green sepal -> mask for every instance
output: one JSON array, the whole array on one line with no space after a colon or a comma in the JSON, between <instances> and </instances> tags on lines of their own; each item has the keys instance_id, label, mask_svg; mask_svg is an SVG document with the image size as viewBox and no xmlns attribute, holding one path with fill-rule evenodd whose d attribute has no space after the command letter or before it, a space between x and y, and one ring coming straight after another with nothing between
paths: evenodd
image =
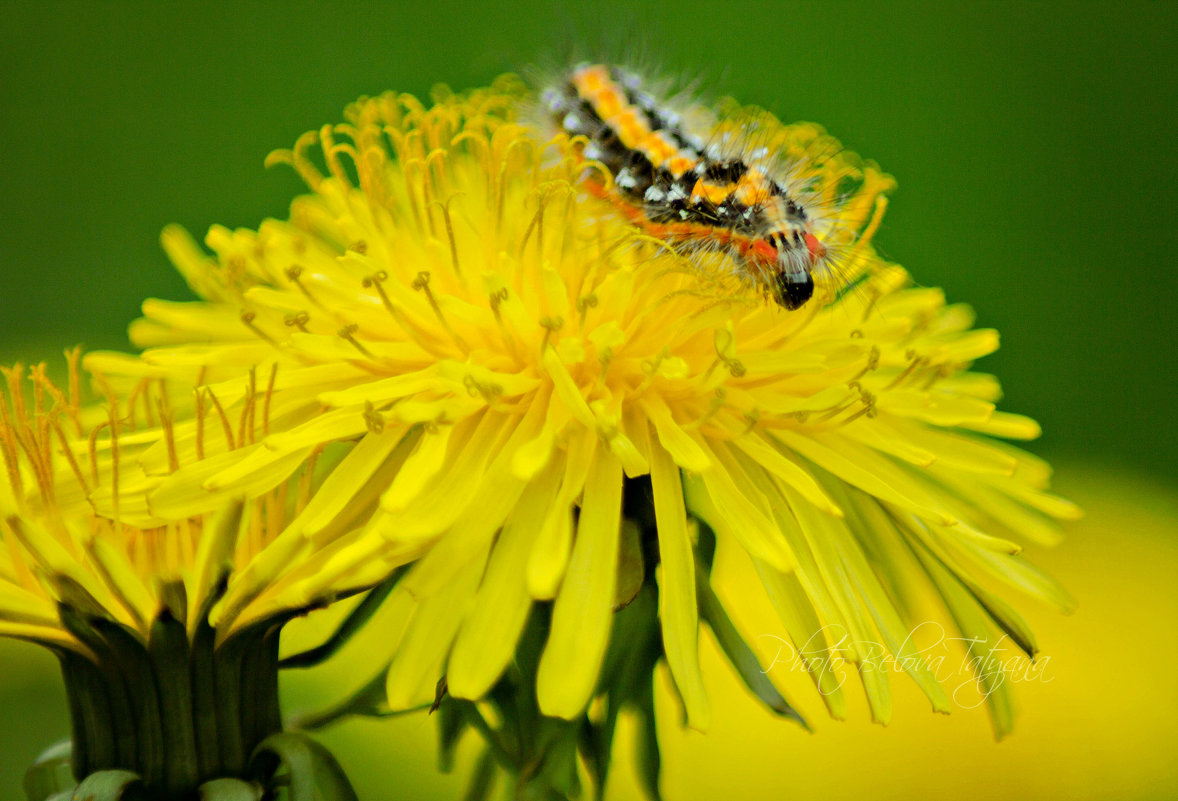
<instances>
[{"instance_id":1,"label":"green sepal","mask_svg":"<svg viewBox=\"0 0 1178 801\"><path fill-rule=\"evenodd\" d=\"M661 768L661 757L656 728L653 695L653 682L647 688L643 698L637 699L636 706L639 712L639 731L636 743L636 758L638 769L638 777L645 792L652 801L662 801L659 783Z\"/></svg>"},{"instance_id":2,"label":"green sepal","mask_svg":"<svg viewBox=\"0 0 1178 801\"><path fill-rule=\"evenodd\" d=\"M490 749L495 753L496 757L502 764L510 766L518 766L520 762L518 743L509 736L505 737L506 732L497 731L490 726L474 702L463 699L458 699L451 697L442 706L452 706L464 719L465 723L476 730ZM504 719L506 726L506 716L499 710Z\"/></svg>"},{"instance_id":3,"label":"green sepal","mask_svg":"<svg viewBox=\"0 0 1178 801\"><path fill-rule=\"evenodd\" d=\"M254 640L246 650L241 667L242 686L250 690L243 698L241 724L245 747L251 749L271 735L283 730L278 694L278 657L281 626L275 625L267 630L260 638Z\"/></svg>"},{"instance_id":4,"label":"green sepal","mask_svg":"<svg viewBox=\"0 0 1178 801\"><path fill-rule=\"evenodd\" d=\"M214 650L212 662L217 737L220 753L220 764L219 769L222 774L239 775L245 770L248 753L244 736L246 705L253 701L242 696L242 677L246 651L253 638L240 632Z\"/></svg>"},{"instance_id":5,"label":"green sepal","mask_svg":"<svg viewBox=\"0 0 1178 801\"><path fill-rule=\"evenodd\" d=\"M121 766L133 765L141 772L145 783L154 788L163 785L167 757L160 702L159 684L144 642L138 633L121 624L102 618L92 618L89 623L108 645L113 665L117 667L118 674L111 683L111 692L120 689L128 696L125 704L130 710L137 753L134 762L122 761ZM123 705L112 695L112 705L116 711Z\"/></svg>"},{"instance_id":6,"label":"green sepal","mask_svg":"<svg viewBox=\"0 0 1178 801\"><path fill-rule=\"evenodd\" d=\"M645 576L645 562L642 549L640 528L630 520L623 520L620 531L620 536L617 569L617 581L613 606L615 612L628 606L634 599L642 588Z\"/></svg>"},{"instance_id":7,"label":"green sepal","mask_svg":"<svg viewBox=\"0 0 1178 801\"><path fill-rule=\"evenodd\" d=\"M491 798L495 783L496 769L495 759L492 750L488 748L481 755L477 763L470 782L463 797L463 801L486 801Z\"/></svg>"},{"instance_id":8,"label":"green sepal","mask_svg":"<svg viewBox=\"0 0 1178 801\"><path fill-rule=\"evenodd\" d=\"M103 770L91 774L83 779L73 791L73 798L88 801L146 801L149 797L139 775L130 771L122 770Z\"/></svg>"},{"instance_id":9,"label":"green sepal","mask_svg":"<svg viewBox=\"0 0 1178 801\"><path fill-rule=\"evenodd\" d=\"M72 741L66 740L46 749L25 773L23 785L28 801L45 801L55 794L71 791L76 785L72 770Z\"/></svg>"},{"instance_id":10,"label":"green sepal","mask_svg":"<svg viewBox=\"0 0 1178 801\"><path fill-rule=\"evenodd\" d=\"M786 700L771 682L756 656L729 617L712 588L702 565L697 564L697 590L700 615L712 631L729 661L748 688L767 706L778 715L795 721L809 732L810 728L800 715Z\"/></svg>"},{"instance_id":11,"label":"green sepal","mask_svg":"<svg viewBox=\"0 0 1178 801\"><path fill-rule=\"evenodd\" d=\"M202 801L261 801L265 795L265 790L258 784L234 778L218 778L202 784L198 789L198 798Z\"/></svg>"},{"instance_id":12,"label":"green sepal","mask_svg":"<svg viewBox=\"0 0 1178 801\"><path fill-rule=\"evenodd\" d=\"M438 759L438 770L447 774L453 770L455 762L455 755L458 743L462 735L470 725L458 704L451 702L440 704L437 713L439 738Z\"/></svg>"},{"instance_id":13,"label":"green sepal","mask_svg":"<svg viewBox=\"0 0 1178 801\"><path fill-rule=\"evenodd\" d=\"M285 768L285 780L291 801L359 801L338 761L326 748L305 734L290 732L281 732L266 738L254 751L250 761L250 771L263 785L269 785L278 771Z\"/></svg>"},{"instance_id":14,"label":"green sepal","mask_svg":"<svg viewBox=\"0 0 1178 801\"><path fill-rule=\"evenodd\" d=\"M222 774L222 763L219 745L217 711L218 705L214 650L216 633L203 616L196 625L191 647L191 676L193 725L197 751L197 769L198 781L213 779Z\"/></svg>"},{"instance_id":15,"label":"green sepal","mask_svg":"<svg viewBox=\"0 0 1178 801\"><path fill-rule=\"evenodd\" d=\"M69 576L62 574L56 574L53 578L53 582L57 591L60 604L77 613L80 619L95 618L104 618L113 620L110 613L104 605L98 601L78 582Z\"/></svg>"},{"instance_id":16,"label":"green sepal","mask_svg":"<svg viewBox=\"0 0 1178 801\"><path fill-rule=\"evenodd\" d=\"M692 516L697 525L697 540L695 548L699 563L704 567L705 575L710 575L714 561L716 548L716 538L715 533L708 523L701 518ZM697 570L697 575L701 572Z\"/></svg>"},{"instance_id":17,"label":"green sepal","mask_svg":"<svg viewBox=\"0 0 1178 801\"><path fill-rule=\"evenodd\" d=\"M188 618L188 599L187 592L184 582L179 580L164 580L157 578L156 582L157 592L163 609L168 611L181 625L187 628Z\"/></svg>"},{"instance_id":18,"label":"green sepal","mask_svg":"<svg viewBox=\"0 0 1178 801\"><path fill-rule=\"evenodd\" d=\"M562 721L560 734L547 743L542 750L543 761L535 777L529 782L542 788L556 790L561 798L574 799L581 797L582 788L578 767L577 753L578 741L576 727Z\"/></svg>"},{"instance_id":19,"label":"green sepal","mask_svg":"<svg viewBox=\"0 0 1178 801\"><path fill-rule=\"evenodd\" d=\"M58 603L58 614L64 626L95 653L98 663L65 649L59 655L71 710L73 750L73 769L76 777L133 763L136 758L135 717L123 678L115 667L116 657L108 644L80 614L66 604Z\"/></svg>"},{"instance_id":20,"label":"green sepal","mask_svg":"<svg viewBox=\"0 0 1178 801\"><path fill-rule=\"evenodd\" d=\"M157 677L164 758L162 787L165 793L180 795L196 784L199 771L192 702L193 696L189 644L185 625L165 608L153 622L148 647L150 661Z\"/></svg>"}]
</instances>

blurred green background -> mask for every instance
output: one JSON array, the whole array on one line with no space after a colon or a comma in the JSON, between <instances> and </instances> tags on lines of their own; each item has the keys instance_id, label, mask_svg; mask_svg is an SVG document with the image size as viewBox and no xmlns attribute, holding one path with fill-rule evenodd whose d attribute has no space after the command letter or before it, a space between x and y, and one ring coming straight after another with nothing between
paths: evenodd
<instances>
[{"instance_id":1,"label":"blurred green background","mask_svg":"<svg viewBox=\"0 0 1178 801\"><path fill-rule=\"evenodd\" d=\"M876 242L920 281L976 307L980 325L999 328L1005 344L981 366L1002 376L1007 409L1036 416L1046 433L1034 449L1063 465L1084 465L1090 489L1129 469L1165 485L1178 478L1174 393L1178 348L1172 318L1178 295L1176 202L1178 198L1178 3L1070 3L792 2L555 3L393 2L356 4L185 2L3 3L0 15L0 362L56 357L62 346L127 347L125 328L145 296L185 299L189 293L157 247L162 226L178 221L199 236L211 223L254 227L265 216L282 215L301 186L289 169L263 170L262 158L306 130L335 120L355 96L391 88L424 94L435 81L459 88L484 84L501 72L561 60L567 52L641 53L671 73L700 76L705 89L766 106L785 119L812 119L896 176L900 185ZM29 648L1 645L0 797L10 798L25 763L66 726L52 662ZM422 720L412 740L428 755L430 725ZM1173 529L1158 525L1159 548L1171 548ZM1117 486L1155 486L1121 477ZM1161 623L1173 631L1173 606Z\"/></svg>"}]
</instances>

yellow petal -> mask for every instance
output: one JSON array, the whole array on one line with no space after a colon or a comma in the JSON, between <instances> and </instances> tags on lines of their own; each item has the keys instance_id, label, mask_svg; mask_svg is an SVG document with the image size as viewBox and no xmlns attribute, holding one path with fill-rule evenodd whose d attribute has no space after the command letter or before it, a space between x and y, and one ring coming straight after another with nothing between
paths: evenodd
<instances>
[{"instance_id":1,"label":"yellow petal","mask_svg":"<svg viewBox=\"0 0 1178 801\"><path fill-rule=\"evenodd\" d=\"M929 698L935 710L946 713L950 710L949 700L912 641L895 608L866 559L860 545L854 539L843 522L815 513L791 488L783 487L784 491L815 557L818 568L836 600L844 609L853 610L846 618L851 624L851 635L872 644L872 652L863 656L870 661L862 673L876 673L885 685L892 657L903 666ZM872 706L876 719L884 723L890 712L890 700L874 697ZM890 657L880 651L873 635L877 629ZM875 625L873 629L863 611L867 612ZM867 684L870 699L873 687Z\"/></svg>"},{"instance_id":2,"label":"yellow petal","mask_svg":"<svg viewBox=\"0 0 1178 801\"><path fill-rule=\"evenodd\" d=\"M733 533L751 554L783 571L792 570L796 565L794 558L772 517L771 505L756 487L740 479L744 474L724 443L715 443L709 451L702 441L697 442L716 467L703 473L701 477L708 494L718 513L730 522Z\"/></svg>"},{"instance_id":3,"label":"yellow petal","mask_svg":"<svg viewBox=\"0 0 1178 801\"><path fill-rule=\"evenodd\" d=\"M957 521L945 511L933 508L920 497L924 492L913 478L900 473L897 467L878 455L842 437L835 439L835 435L812 433L808 435L798 434L784 429L774 433L783 443L814 463L845 481L883 500L913 511L943 525L952 525Z\"/></svg>"},{"instance_id":4,"label":"yellow petal","mask_svg":"<svg viewBox=\"0 0 1178 801\"><path fill-rule=\"evenodd\" d=\"M713 463L704 449L685 431L674 421L670 410L659 396L653 395L642 399L640 403L654 425L660 442L679 466L688 471L700 473L710 468Z\"/></svg>"},{"instance_id":5,"label":"yellow petal","mask_svg":"<svg viewBox=\"0 0 1178 801\"><path fill-rule=\"evenodd\" d=\"M387 511L396 512L404 510L414 499L418 497L441 470L446 456L453 426L437 426L422 434L413 453L406 459L404 467L397 474L382 500L382 505Z\"/></svg>"},{"instance_id":6,"label":"yellow petal","mask_svg":"<svg viewBox=\"0 0 1178 801\"><path fill-rule=\"evenodd\" d=\"M525 571L535 534L541 527L558 488L560 475L552 470L540 475L525 491L495 544L487 569L469 615L463 623L448 663L448 683L451 693L458 697L476 699L488 691L510 661L532 603L526 584L521 578Z\"/></svg>"},{"instance_id":7,"label":"yellow petal","mask_svg":"<svg viewBox=\"0 0 1178 801\"><path fill-rule=\"evenodd\" d=\"M309 536L316 534L330 524L355 497L372 475L380 468L386 465L395 450L404 444L408 429L404 427L388 426L381 432L370 432L362 438L331 472L308 504L302 515L304 533Z\"/></svg>"},{"instance_id":8,"label":"yellow petal","mask_svg":"<svg viewBox=\"0 0 1178 801\"><path fill-rule=\"evenodd\" d=\"M973 420L960 422L959 426L981 433L1008 439L1027 440L1035 439L1041 435L1042 430L1039 424L1031 418L1022 415L999 411L995 411L990 417L984 420Z\"/></svg>"},{"instance_id":9,"label":"yellow petal","mask_svg":"<svg viewBox=\"0 0 1178 801\"><path fill-rule=\"evenodd\" d=\"M436 683L443 676L445 659L460 624L476 591L488 555L485 549L464 565L447 593L433 597L421 602L389 669L386 686L389 706L394 709L409 708L433 700Z\"/></svg>"},{"instance_id":10,"label":"yellow petal","mask_svg":"<svg viewBox=\"0 0 1178 801\"><path fill-rule=\"evenodd\" d=\"M470 554L480 552L493 537L510 513L526 486L510 470L516 448L531 438L540 427L544 408L533 404L515 427L482 477L472 499L410 577L406 579L406 588L420 598L443 590L458 566L470 558Z\"/></svg>"},{"instance_id":11,"label":"yellow petal","mask_svg":"<svg viewBox=\"0 0 1178 801\"><path fill-rule=\"evenodd\" d=\"M734 444L775 476L788 484L800 493L807 501L826 512L835 516L842 517L842 511L826 494L811 475L801 467L788 459L774 445L769 443L758 434L751 432L747 435L734 440Z\"/></svg>"},{"instance_id":12,"label":"yellow petal","mask_svg":"<svg viewBox=\"0 0 1178 801\"><path fill-rule=\"evenodd\" d=\"M541 711L546 715L573 719L584 710L593 691L608 641L615 592L623 479L620 461L609 451L598 452L589 470L578 528L568 569L554 606L551 632L540 662L537 678L537 697Z\"/></svg>"},{"instance_id":13,"label":"yellow petal","mask_svg":"<svg viewBox=\"0 0 1178 801\"><path fill-rule=\"evenodd\" d=\"M689 724L700 731L706 730L710 724L710 711L700 672L698 648L698 608L696 596L694 552L688 528L679 470L667 452L659 446L651 449L651 476L661 563L659 590L659 614L662 624L664 648L672 675L683 699Z\"/></svg>"},{"instance_id":14,"label":"yellow petal","mask_svg":"<svg viewBox=\"0 0 1178 801\"><path fill-rule=\"evenodd\" d=\"M583 489L590 467L594 463L598 440L594 433L582 432L570 441L567 454L563 461L563 479L556 499L550 506L543 525L538 532L528 563L527 572L527 583L530 594L539 601L554 598L568 563L572 538L572 521L571 506Z\"/></svg>"}]
</instances>

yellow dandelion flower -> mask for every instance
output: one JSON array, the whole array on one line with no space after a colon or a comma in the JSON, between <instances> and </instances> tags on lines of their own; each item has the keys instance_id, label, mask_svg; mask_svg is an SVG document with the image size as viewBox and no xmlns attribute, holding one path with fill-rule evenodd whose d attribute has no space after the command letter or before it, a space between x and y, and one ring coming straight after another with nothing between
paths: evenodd
<instances>
[{"instance_id":1,"label":"yellow dandelion flower","mask_svg":"<svg viewBox=\"0 0 1178 801\"><path fill-rule=\"evenodd\" d=\"M303 464L288 484L253 492L248 505L232 498L212 514L198 514L161 523L145 522L142 470L158 456L173 469L194 450L211 462L233 441L252 442L266 422L262 411L231 421L218 408L217 430L171 425L187 406L218 403L206 388L178 387L164 382L141 382L129 395L108 394L105 404L83 407L79 351L72 350L68 386L63 391L48 378L44 367L3 369L6 386L0 390L0 455L6 475L0 482L0 635L35 642L52 650L60 659L74 728L68 749L53 749L29 774L30 801L72 788L55 784L66 765L80 782L73 797L103 797L134 784L158 799L188 797L201 785L220 780L221 791L208 784L201 797L240 792L242 781L272 775L286 751L278 699L278 642L283 624L307 608L278 610L251 616L249 625L210 626L208 613L233 575L247 567L306 502L313 464ZM321 761L317 745L302 745ZM107 515L95 510L108 503Z\"/></svg>"},{"instance_id":2,"label":"yellow dandelion flower","mask_svg":"<svg viewBox=\"0 0 1178 801\"><path fill-rule=\"evenodd\" d=\"M1020 541L1054 542L1054 519L1074 516L1074 506L1046 492L1050 469L1037 458L988 438L1032 439L1040 429L1028 418L995 410L999 382L969 366L999 346L995 331L971 329L973 313L934 289L910 288L906 271L881 259L871 245L892 180L814 127L758 119L767 142L802 165L832 212L830 248L840 252L839 281L820 282L814 302L789 313L728 280L722 253L687 262L657 240L639 235L610 205L582 191L580 145L560 135L547 142L516 120L523 90L510 78L459 96L439 89L430 107L405 94L362 99L348 108L345 123L309 133L268 162L293 164L312 191L293 202L289 220L266 220L257 231L214 227L206 237L210 258L179 228L165 230L163 247L199 297L194 303L148 301L130 332L142 356L94 355L89 366L109 377L203 380L230 421L260 401L249 374L265 385L269 430L214 458L145 466L147 524L208 513L233 496L260 498L323 449L337 449L334 469L315 498L246 569L235 574L212 619L241 626L276 609L300 607L341 582L355 588L413 562L391 599L409 612L388 677L389 703L408 706L431 698L440 675L454 698L481 699L503 675L538 608L544 616L534 690L542 715L576 720L594 698L620 611L629 600L654 592L664 654L692 725L705 728L710 715L696 656L700 613L735 654L740 639L708 586L709 541L746 552L833 715L845 705L828 656L865 666L872 642L895 657L941 712L950 702L909 638L903 598L912 583L934 587L956 624L978 649L1003 632L1032 654L1036 644L1024 621L993 589L1002 584L1067 608L1067 594L1019 557ZM876 720L889 720L887 675L863 669L861 680ZM983 668L999 731L1009 728L1009 709L998 676Z\"/></svg>"}]
</instances>

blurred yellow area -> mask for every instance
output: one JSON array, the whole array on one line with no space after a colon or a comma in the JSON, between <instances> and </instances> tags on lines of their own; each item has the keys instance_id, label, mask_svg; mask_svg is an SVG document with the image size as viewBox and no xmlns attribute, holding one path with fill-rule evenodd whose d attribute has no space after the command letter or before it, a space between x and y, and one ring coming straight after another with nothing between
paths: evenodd
<instances>
[{"instance_id":1,"label":"blurred yellow area","mask_svg":"<svg viewBox=\"0 0 1178 801\"><path fill-rule=\"evenodd\" d=\"M1178 755L1174 734L1178 711L1178 639L1178 491L1124 470L1063 465L1058 471L1058 491L1083 505L1088 516L1069 527L1066 543L1053 550L1035 549L1027 555L1063 582L1078 600L1078 612L1066 617L1028 601L1019 604L1037 633L1042 654L1034 667L1017 676L1018 715L1014 734L996 744L984 708L958 709L948 716L934 714L911 680L894 675L895 713L888 727L870 724L865 702L848 680L849 714L845 723L829 719L807 678L783 665L773 673L816 731L811 734L762 710L741 687L709 638L705 638L703 665L714 713L708 734L682 730L674 700L665 692L660 709L664 756L663 795L677 801L725 798L1020 799L1169 799L1178 797ZM436 773L434 722L422 713L390 721L348 721L323 736L348 771L362 798L461 799L478 743L468 734L454 776ZM0 746L35 738L28 746L0 751L0 797L12 798L25 761L64 732L64 709L47 661L32 648L8 645L0 653L0 705L7 710L23 694L19 719L8 714L0 727ZM289 709L310 709L368 677L351 674L345 654L324 670L283 676ZM641 799L631 756L628 726L622 728L607 800ZM321 638L331 622L312 618L292 634L288 649ZM940 674L950 689L966 680L949 662ZM756 639L760 618L740 618L745 633ZM43 713L27 701L34 691L43 691ZM965 706L979 700L967 691L958 697ZM764 634L777 633L766 621Z\"/></svg>"}]
</instances>

